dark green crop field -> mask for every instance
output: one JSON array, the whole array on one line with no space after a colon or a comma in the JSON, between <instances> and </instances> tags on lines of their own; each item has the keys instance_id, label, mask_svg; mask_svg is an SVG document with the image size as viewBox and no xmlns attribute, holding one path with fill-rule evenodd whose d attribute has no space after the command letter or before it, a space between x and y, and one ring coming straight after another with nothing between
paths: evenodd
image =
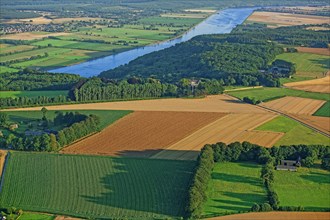
<instances>
[{"instance_id":1,"label":"dark green crop field","mask_svg":"<svg viewBox=\"0 0 330 220\"><path fill-rule=\"evenodd\" d=\"M26 210L63 214L81 217L126 219L162 219L183 216L186 203L187 192L195 162L174 161L168 160L137 159L115 158L111 157L34 153L12 152L9 157L4 175L4 181L0 195L0 205L6 207L14 207Z\"/></svg>"}]
</instances>

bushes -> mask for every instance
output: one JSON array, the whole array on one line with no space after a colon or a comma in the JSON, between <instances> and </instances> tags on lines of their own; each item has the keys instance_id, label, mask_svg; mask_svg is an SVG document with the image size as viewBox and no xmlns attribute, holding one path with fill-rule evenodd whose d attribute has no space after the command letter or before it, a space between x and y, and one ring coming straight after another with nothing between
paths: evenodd
<instances>
[{"instance_id":1,"label":"bushes","mask_svg":"<svg viewBox=\"0 0 330 220\"><path fill-rule=\"evenodd\" d=\"M243 100L244 102L255 105L259 104L261 101L260 100L256 100L253 96L253 98L248 97L244 97Z\"/></svg>"},{"instance_id":2,"label":"bushes","mask_svg":"<svg viewBox=\"0 0 330 220\"><path fill-rule=\"evenodd\" d=\"M300 206L297 207L293 206L280 206L278 210L281 211L304 211L304 207Z\"/></svg>"}]
</instances>

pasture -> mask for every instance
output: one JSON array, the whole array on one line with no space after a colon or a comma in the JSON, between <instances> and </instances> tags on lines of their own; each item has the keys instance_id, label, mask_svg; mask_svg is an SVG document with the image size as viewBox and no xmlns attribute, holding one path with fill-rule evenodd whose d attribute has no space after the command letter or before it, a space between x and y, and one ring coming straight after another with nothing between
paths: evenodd
<instances>
[{"instance_id":1,"label":"pasture","mask_svg":"<svg viewBox=\"0 0 330 220\"><path fill-rule=\"evenodd\" d=\"M285 96L289 96L307 98L312 99L329 101L330 99L329 95L320 93L303 91L286 88L264 87L263 88L253 89L242 91L232 91L227 93L242 100L245 97L256 98L254 99L259 100L265 102L284 97Z\"/></svg>"},{"instance_id":2,"label":"pasture","mask_svg":"<svg viewBox=\"0 0 330 220\"><path fill-rule=\"evenodd\" d=\"M330 101L327 101L323 106L316 111L313 115L317 116L330 117Z\"/></svg>"},{"instance_id":3,"label":"pasture","mask_svg":"<svg viewBox=\"0 0 330 220\"><path fill-rule=\"evenodd\" d=\"M263 203L267 201L267 193L260 176L261 166L254 163L244 162L246 163L235 163L228 162L224 163L217 163L211 175L211 180L208 185L207 194L208 198L203 208L203 216L208 217L225 215L237 213L241 211L248 212L254 203Z\"/></svg>"},{"instance_id":4,"label":"pasture","mask_svg":"<svg viewBox=\"0 0 330 220\"><path fill-rule=\"evenodd\" d=\"M275 174L274 188L278 195L281 206L303 206L306 211L322 211L329 210L330 206L329 202L330 200L330 175L329 171L324 170L317 167L310 168L302 167L298 169L298 172L276 171Z\"/></svg>"},{"instance_id":5,"label":"pasture","mask_svg":"<svg viewBox=\"0 0 330 220\"><path fill-rule=\"evenodd\" d=\"M310 129L291 119L287 118L283 116L278 116L272 120L256 128L255 130L264 131L282 132L285 135L275 143L275 146L286 145L295 145L304 144L309 145L318 144L329 145L329 138L314 131Z\"/></svg>"},{"instance_id":6,"label":"pasture","mask_svg":"<svg viewBox=\"0 0 330 220\"><path fill-rule=\"evenodd\" d=\"M296 75L299 76L312 77L317 78L324 77L329 69L330 69L330 60L329 56L310 53L284 53L279 55L275 58L279 59L294 63L296 66Z\"/></svg>"},{"instance_id":7,"label":"pasture","mask_svg":"<svg viewBox=\"0 0 330 220\"><path fill-rule=\"evenodd\" d=\"M10 98L8 97L14 98L23 97L27 97L31 98L40 96L55 97L60 95L65 96L69 95L68 94L68 90L54 90L50 91L0 91L0 98Z\"/></svg>"},{"instance_id":8,"label":"pasture","mask_svg":"<svg viewBox=\"0 0 330 220\"><path fill-rule=\"evenodd\" d=\"M133 218L146 219L162 219L183 216L186 203L187 190L195 163L191 162L160 160L119 158L96 156L85 156L39 153L14 152L10 155L0 196L0 201L3 206L9 207L13 206L27 210L69 215L88 218L127 219Z\"/></svg>"},{"instance_id":9,"label":"pasture","mask_svg":"<svg viewBox=\"0 0 330 220\"><path fill-rule=\"evenodd\" d=\"M5 66L0 66L0 74L5 73L14 73L19 71L20 70L12 68Z\"/></svg>"},{"instance_id":10,"label":"pasture","mask_svg":"<svg viewBox=\"0 0 330 220\"><path fill-rule=\"evenodd\" d=\"M314 219L321 220L328 220L330 217L330 212L281 212L278 211L274 212L268 212L250 213L238 214L219 217L211 218L208 219L211 220L253 220L266 220L264 219L271 220L280 220L278 219L285 220L310 220Z\"/></svg>"}]
</instances>

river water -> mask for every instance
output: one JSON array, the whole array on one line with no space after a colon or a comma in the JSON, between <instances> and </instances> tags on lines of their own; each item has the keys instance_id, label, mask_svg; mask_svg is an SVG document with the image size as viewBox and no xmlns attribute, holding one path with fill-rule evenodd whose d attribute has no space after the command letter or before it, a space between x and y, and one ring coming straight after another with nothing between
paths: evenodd
<instances>
[{"instance_id":1,"label":"river water","mask_svg":"<svg viewBox=\"0 0 330 220\"><path fill-rule=\"evenodd\" d=\"M103 71L109 70L128 63L133 60L139 57L152 52L161 50L175 45L175 44L187 41L198 35L213 34L221 34L230 33L237 25L242 23L256 8L234 8L232 9L226 9L218 12L212 15L202 22L181 36L177 38L159 43L137 48L127 51L97 59L66 67L51 70L48 72L59 73L69 73L78 74L84 77L90 77L99 75Z\"/></svg>"}]
</instances>

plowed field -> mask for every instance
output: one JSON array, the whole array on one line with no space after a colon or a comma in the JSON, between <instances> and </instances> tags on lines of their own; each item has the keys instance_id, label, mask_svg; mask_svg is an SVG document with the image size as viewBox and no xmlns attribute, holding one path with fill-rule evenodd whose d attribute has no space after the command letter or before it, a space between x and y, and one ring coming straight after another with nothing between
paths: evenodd
<instances>
[{"instance_id":1,"label":"plowed field","mask_svg":"<svg viewBox=\"0 0 330 220\"><path fill-rule=\"evenodd\" d=\"M330 93L330 76L326 76L326 77L318 79L311 80L298 82L288 83L284 84L284 86L299 90L315 92L326 93Z\"/></svg>"},{"instance_id":2,"label":"plowed field","mask_svg":"<svg viewBox=\"0 0 330 220\"><path fill-rule=\"evenodd\" d=\"M325 102L326 101L303 98L295 97L288 97L290 96L278 99L262 104L262 105L272 109L277 110L281 112L292 114L298 114L311 115L321 107Z\"/></svg>"},{"instance_id":3,"label":"plowed field","mask_svg":"<svg viewBox=\"0 0 330 220\"><path fill-rule=\"evenodd\" d=\"M57 106L48 106L47 109L50 110L78 110L82 109L87 110L87 109L100 110L123 110L146 111L160 111L191 112L212 112L235 113L267 113L267 111L257 107L243 103L231 97L224 95L215 95L200 99L166 99L146 100L134 101L112 102L97 103L83 104L61 105ZM40 110L42 107L34 107L32 108L17 109L13 109L10 111L23 110Z\"/></svg>"},{"instance_id":4,"label":"plowed field","mask_svg":"<svg viewBox=\"0 0 330 220\"><path fill-rule=\"evenodd\" d=\"M206 144L210 144L220 142L231 143L237 141L246 141L268 147L271 147L278 140L282 137L283 133L274 132L252 131L251 130L264 123L272 119L277 115L274 114L230 114L206 126L185 138L153 156L151 158L192 160L196 159L199 150Z\"/></svg>"},{"instance_id":5,"label":"plowed field","mask_svg":"<svg viewBox=\"0 0 330 220\"><path fill-rule=\"evenodd\" d=\"M159 112L135 112L121 119L112 125L108 127L99 133L85 139L66 148L62 152L67 153L90 154L114 155L123 156L137 156L148 157L177 142L194 132L214 121L222 117L226 114L220 113L167 112Z\"/></svg>"},{"instance_id":6,"label":"plowed field","mask_svg":"<svg viewBox=\"0 0 330 220\"><path fill-rule=\"evenodd\" d=\"M210 218L207 220L267 220L319 220L329 220L330 218L330 212L268 212L264 213L260 212L262 213L253 213L239 214L220 217Z\"/></svg>"}]
</instances>

